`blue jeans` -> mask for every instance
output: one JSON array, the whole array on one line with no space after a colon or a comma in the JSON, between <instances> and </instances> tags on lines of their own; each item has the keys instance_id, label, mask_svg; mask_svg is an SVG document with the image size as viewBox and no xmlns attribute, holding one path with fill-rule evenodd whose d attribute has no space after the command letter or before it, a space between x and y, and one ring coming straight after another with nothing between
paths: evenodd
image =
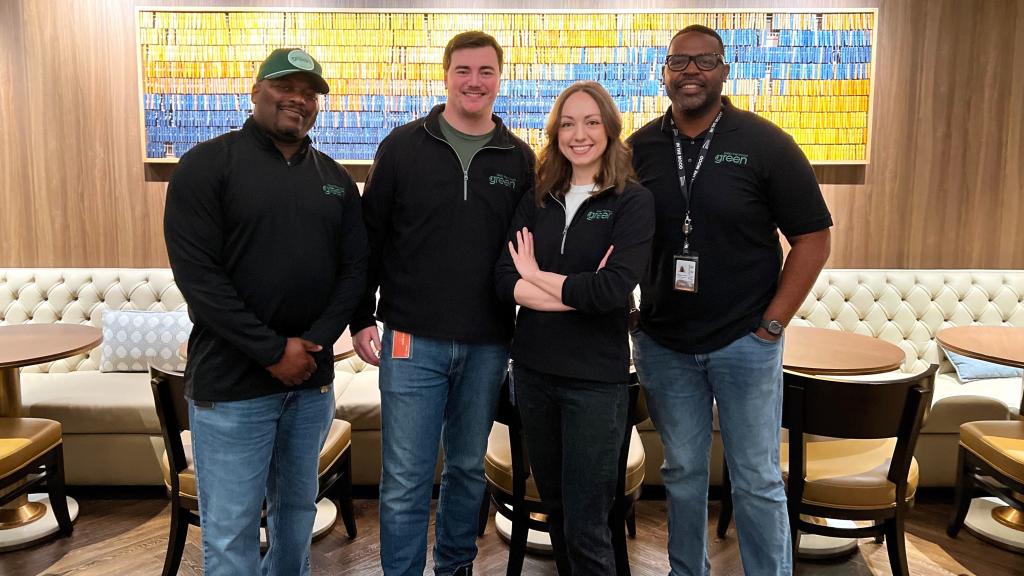
<instances>
[{"instance_id":1,"label":"blue jeans","mask_svg":"<svg viewBox=\"0 0 1024 576\"><path fill-rule=\"evenodd\" d=\"M309 552L316 507L319 453L335 411L333 389L329 386L265 396L247 400L215 403L212 407L197 406L190 399L189 412L198 489L205 574L212 576L237 575L287 576L309 575ZM259 535L261 509L265 498L267 503L268 550L261 561Z\"/></svg>"},{"instance_id":2,"label":"blue jeans","mask_svg":"<svg viewBox=\"0 0 1024 576\"><path fill-rule=\"evenodd\" d=\"M439 443L443 445L445 458L435 521L434 574L448 576L462 566L472 564L477 552L476 539L478 513L485 490L483 462L503 375L507 368L509 351L506 343L484 344L434 339L412 335L409 358L392 359L393 331L385 326L382 342L380 378L382 427L382 473L380 490L381 560L385 576L422 576L425 567L430 503Z\"/></svg>"},{"instance_id":3,"label":"blue jeans","mask_svg":"<svg viewBox=\"0 0 1024 576\"><path fill-rule=\"evenodd\" d=\"M641 331L633 332L634 361L647 397L651 416L666 450L662 470L669 510L669 557L672 576L710 574L710 565L707 556L707 502L713 401L717 403L720 427L731 478L737 535L745 574L762 576L792 574L792 559L785 491L779 465L782 394L782 341L768 342L750 333L720 349L706 354L685 354L663 347Z\"/></svg>"}]
</instances>

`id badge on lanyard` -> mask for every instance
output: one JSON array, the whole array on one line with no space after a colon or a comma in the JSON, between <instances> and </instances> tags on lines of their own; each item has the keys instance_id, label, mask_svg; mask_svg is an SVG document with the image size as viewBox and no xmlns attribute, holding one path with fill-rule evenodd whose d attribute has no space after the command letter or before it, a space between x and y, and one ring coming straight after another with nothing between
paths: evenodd
<instances>
[{"instance_id":1,"label":"id badge on lanyard","mask_svg":"<svg viewBox=\"0 0 1024 576\"><path fill-rule=\"evenodd\" d=\"M684 223L682 230L684 241L682 253L673 256L673 290L688 293L697 293L698 286L699 257L696 251L690 249L689 236L692 230L690 214L690 208L692 197L692 188L708 151L717 125L723 114L720 110L711 125L705 138L692 175L687 183L684 160L682 150L682 142L677 129L673 126L674 142L680 186L687 207Z\"/></svg>"},{"instance_id":2,"label":"id badge on lanyard","mask_svg":"<svg viewBox=\"0 0 1024 576\"><path fill-rule=\"evenodd\" d=\"M673 289L682 292L696 293L698 289L698 269L699 259L697 253L693 251L684 251L684 253L675 255L673 259L674 269L674 274Z\"/></svg>"}]
</instances>

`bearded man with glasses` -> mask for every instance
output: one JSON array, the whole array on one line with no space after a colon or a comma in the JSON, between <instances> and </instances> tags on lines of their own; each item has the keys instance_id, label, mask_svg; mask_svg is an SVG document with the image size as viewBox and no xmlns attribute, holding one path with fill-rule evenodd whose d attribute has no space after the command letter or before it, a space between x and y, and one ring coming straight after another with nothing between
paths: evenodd
<instances>
[{"instance_id":1,"label":"bearded man with glasses","mask_svg":"<svg viewBox=\"0 0 1024 576\"><path fill-rule=\"evenodd\" d=\"M831 218L809 163L792 138L769 121L735 107L721 94L729 72L721 37L710 28L694 24L673 36L663 70L663 81L672 105L665 115L640 128L629 140L638 179L655 197L657 219L650 267L641 282L640 326L633 333L634 362L646 392L651 416L666 449L662 473L669 505L669 555L672 575L707 575L710 570L706 548L707 499L713 404L717 403L719 423L732 480L736 522L744 570L747 574L780 575L793 572L785 491L779 467L783 331L808 292L829 255ZM778 232L784 235L791 247L784 266Z\"/></svg>"}]
</instances>

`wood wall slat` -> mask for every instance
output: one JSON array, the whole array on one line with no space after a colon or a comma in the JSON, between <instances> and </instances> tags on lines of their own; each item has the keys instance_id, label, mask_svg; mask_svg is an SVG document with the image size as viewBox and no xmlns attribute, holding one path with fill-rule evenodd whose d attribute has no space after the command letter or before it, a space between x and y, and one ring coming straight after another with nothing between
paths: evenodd
<instances>
[{"instance_id":1,"label":"wood wall slat","mask_svg":"<svg viewBox=\"0 0 1024 576\"><path fill-rule=\"evenodd\" d=\"M1024 268L1024 56L1024 6L1017 0L781 0L753 2L734 0L717 3L720 8L879 8L871 157L867 167L819 167L817 172L836 223L830 267L929 268ZM140 147L134 1L14 0L0 3L0 257L0 266L164 267L168 265L161 232L165 182L148 181ZM336 4L310 1L153 1L137 3L146 6L291 6L311 8ZM636 9L707 7L701 2L658 2L634 1ZM618 2L572 0L565 8L620 9ZM495 9L508 8L507 2L476 0L459 4ZM408 6L452 8L449 2L421 0ZM350 2L350 8L372 8L372 2ZM149 170L150 179L167 171Z\"/></svg>"}]
</instances>

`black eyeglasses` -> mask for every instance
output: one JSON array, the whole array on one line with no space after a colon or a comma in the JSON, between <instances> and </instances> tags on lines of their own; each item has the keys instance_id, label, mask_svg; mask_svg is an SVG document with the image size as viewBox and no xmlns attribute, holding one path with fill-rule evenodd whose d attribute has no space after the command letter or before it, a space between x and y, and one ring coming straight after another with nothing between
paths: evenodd
<instances>
[{"instance_id":1,"label":"black eyeglasses","mask_svg":"<svg viewBox=\"0 0 1024 576\"><path fill-rule=\"evenodd\" d=\"M695 55L678 54L668 55L665 60L665 65L669 70L677 72L685 70L692 60L700 71L711 71L724 62L721 54L715 53L703 53Z\"/></svg>"}]
</instances>

